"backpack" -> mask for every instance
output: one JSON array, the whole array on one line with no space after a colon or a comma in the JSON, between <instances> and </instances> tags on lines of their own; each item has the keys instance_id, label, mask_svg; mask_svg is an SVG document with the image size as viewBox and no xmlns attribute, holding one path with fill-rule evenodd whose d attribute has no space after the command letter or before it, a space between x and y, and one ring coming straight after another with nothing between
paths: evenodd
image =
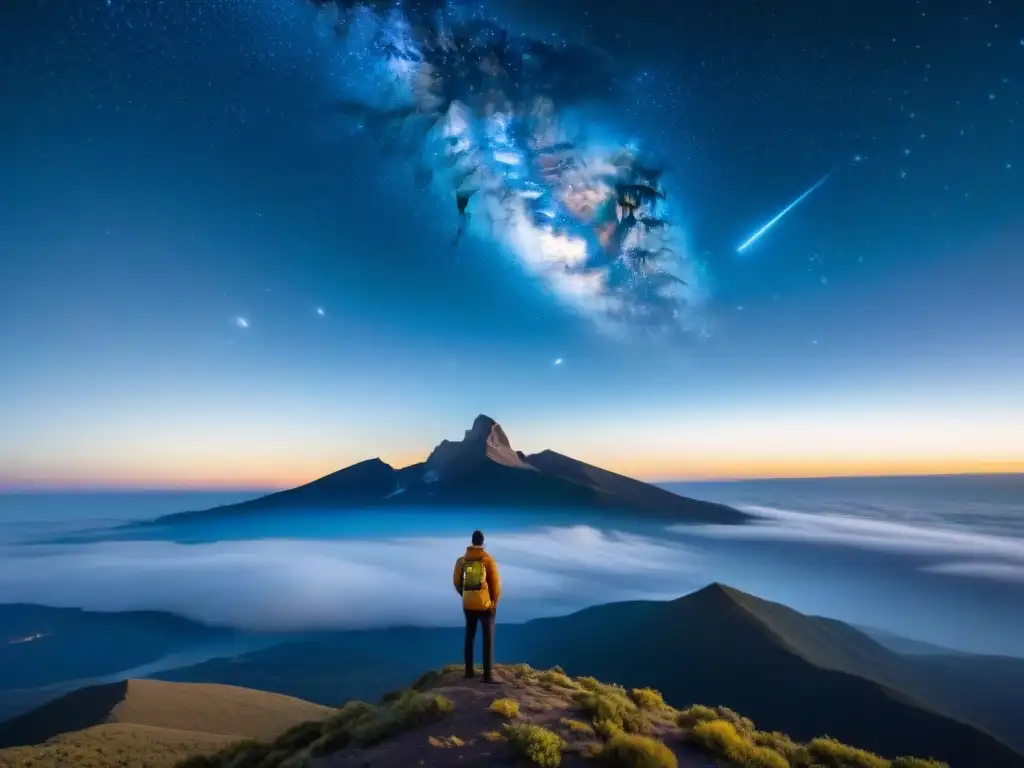
<instances>
[{"instance_id":1,"label":"backpack","mask_svg":"<svg viewBox=\"0 0 1024 768\"><path fill-rule=\"evenodd\" d=\"M462 570L462 585L464 591L477 591L486 588L486 569L484 563L480 560L464 560Z\"/></svg>"}]
</instances>

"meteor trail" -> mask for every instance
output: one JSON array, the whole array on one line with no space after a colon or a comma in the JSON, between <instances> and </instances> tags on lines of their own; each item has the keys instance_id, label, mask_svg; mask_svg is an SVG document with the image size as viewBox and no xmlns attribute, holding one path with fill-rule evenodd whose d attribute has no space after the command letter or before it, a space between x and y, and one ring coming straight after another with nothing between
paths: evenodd
<instances>
[{"instance_id":1,"label":"meteor trail","mask_svg":"<svg viewBox=\"0 0 1024 768\"><path fill-rule=\"evenodd\" d=\"M787 214L796 207L821 186L829 179L832 174L831 172L823 177L816 183L797 198L763 226L741 245L737 249L737 253L743 254L748 249Z\"/></svg>"}]
</instances>

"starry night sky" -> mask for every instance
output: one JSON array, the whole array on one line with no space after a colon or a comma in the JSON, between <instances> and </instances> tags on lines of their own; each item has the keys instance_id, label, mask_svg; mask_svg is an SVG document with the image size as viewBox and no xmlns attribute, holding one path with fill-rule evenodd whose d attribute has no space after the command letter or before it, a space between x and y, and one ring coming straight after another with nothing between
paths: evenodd
<instances>
[{"instance_id":1,"label":"starry night sky","mask_svg":"<svg viewBox=\"0 0 1024 768\"><path fill-rule=\"evenodd\" d=\"M303 0L7 1L0 16L0 485L272 486L293 484L375 454L398 464L419 460L442 437L458 438L479 411L501 420L516 447L532 452L546 447L644 478L1024 470L1024 63L1024 6L1014 0L975 2L760 2L551 3L534 0L485 6L515 29L554 40L568 38L596 45L615 56L626 95L594 109L607 123L636 134L667 162L672 197L691 253L707 270L706 332L682 342L609 338L545 293L519 265L486 242L468 239L454 249L455 201L416 190L408 167L343 126L333 106L342 75L330 41L317 36ZM828 180L743 255L736 246L828 172Z\"/></svg>"}]
</instances>

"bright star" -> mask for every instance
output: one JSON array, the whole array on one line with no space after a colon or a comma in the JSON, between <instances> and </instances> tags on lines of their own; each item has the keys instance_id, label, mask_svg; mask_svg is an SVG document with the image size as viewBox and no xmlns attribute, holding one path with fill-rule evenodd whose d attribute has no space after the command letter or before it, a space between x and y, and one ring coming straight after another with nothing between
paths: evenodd
<instances>
[{"instance_id":1,"label":"bright star","mask_svg":"<svg viewBox=\"0 0 1024 768\"><path fill-rule=\"evenodd\" d=\"M246 329L249 328L249 322L247 318L239 316L235 318L235 322L236 326L242 329Z\"/></svg>"}]
</instances>

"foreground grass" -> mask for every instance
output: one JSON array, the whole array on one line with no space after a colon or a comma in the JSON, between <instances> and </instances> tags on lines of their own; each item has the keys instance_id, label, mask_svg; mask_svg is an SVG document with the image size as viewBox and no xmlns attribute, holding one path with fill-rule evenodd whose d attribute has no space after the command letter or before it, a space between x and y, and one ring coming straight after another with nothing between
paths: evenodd
<instances>
[{"instance_id":1,"label":"foreground grass","mask_svg":"<svg viewBox=\"0 0 1024 768\"><path fill-rule=\"evenodd\" d=\"M11 748L0 750L0 768L108 768L113 765L122 768L169 768L179 762L183 756L203 755L215 752L236 740L236 737L224 736L130 724L113 723L97 726L57 737L42 745Z\"/></svg>"},{"instance_id":2,"label":"foreground grass","mask_svg":"<svg viewBox=\"0 0 1024 768\"><path fill-rule=\"evenodd\" d=\"M703 752L743 768L949 768L947 764L931 759L904 757L889 760L869 752L849 746L830 738L816 738L802 745L781 732L758 732L751 721L726 708L696 705L678 713L676 720L681 727L688 728L686 739Z\"/></svg>"},{"instance_id":3,"label":"foreground grass","mask_svg":"<svg viewBox=\"0 0 1024 768\"><path fill-rule=\"evenodd\" d=\"M410 689L377 706L361 702L349 702L334 716L324 721L297 725L272 742L243 742L235 744L212 755L192 757L178 764L178 768L282 768L301 765L307 757L318 757L334 753L350 746L369 747L420 725L439 721L454 710L451 701L439 694Z\"/></svg>"}]
</instances>

